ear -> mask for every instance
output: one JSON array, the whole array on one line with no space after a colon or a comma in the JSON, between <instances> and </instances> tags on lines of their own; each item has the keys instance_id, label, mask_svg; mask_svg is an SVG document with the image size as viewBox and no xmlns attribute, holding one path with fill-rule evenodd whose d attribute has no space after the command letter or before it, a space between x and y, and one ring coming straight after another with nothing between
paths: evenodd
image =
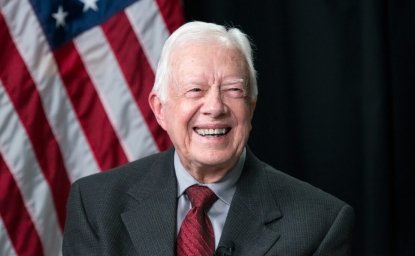
<instances>
[{"instance_id":1,"label":"ear","mask_svg":"<svg viewBox=\"0 0 415 256\"><path fill-rule=\"evenodd\" d=\"M150 106L154 114L159 125L165 130L166 130L164 114L164 106L159 97L153 92L152 91L149 95L148 100Z\"/></svg>"}]
</instances>

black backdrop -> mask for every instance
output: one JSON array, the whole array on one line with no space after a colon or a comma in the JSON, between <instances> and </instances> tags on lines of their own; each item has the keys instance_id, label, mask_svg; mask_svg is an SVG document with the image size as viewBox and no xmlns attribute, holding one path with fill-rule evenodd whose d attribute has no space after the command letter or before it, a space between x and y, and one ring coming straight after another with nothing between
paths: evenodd
<instances>
[{"instance_id":1,"label":"black backdrop","mask_svg":"<svg viewBox=\"0 0 415 256\"><path fill-rule=\"evenodd\" d=\"M415 0L283 0L255 1L237 0L185 0L184 5L186 19L210 21L239 27L249 35L255 44L255 61L258 72L259 96L249 145L260 158L279 169L315 185L337 196L353 206L356 214L356 223L353 250L353 255L415 255L415 211L411 209L415 203L413 188L415 179L415 102Z\"/></svg>"}]
</instances>

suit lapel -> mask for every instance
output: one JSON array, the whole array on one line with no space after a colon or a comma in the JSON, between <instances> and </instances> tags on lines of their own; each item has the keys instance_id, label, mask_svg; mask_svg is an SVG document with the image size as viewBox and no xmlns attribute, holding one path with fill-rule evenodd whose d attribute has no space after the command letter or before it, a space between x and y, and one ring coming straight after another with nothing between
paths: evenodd
<instances>
[{"instance_id":1,"label":"suit lapel","mask_svg":"<svg viewBox=\"0 0 415 256\"><path fill-rule=\"evenodd\" d=\"M274 225L283 217L269 187L265 171L263 170L261 162L247 149L247 157L245 162L244 169L238 182L237 187L225 224L220 241L221 246L231 241L235 244L235 255L265 255L268 250L276 243L280 236Z\"/></svg>"},{"instance_id":2,"label":"suit lapel","mask_svg":"<svg viewBox=\"0 0 415 256\"><path fill-rule=\"evenodd\" d=\"M153 164L150 168L149 175L139 183L132 187L128 193L131 198L131 204L128 210L121 214L122 219L129 234L136 250L141 255L158 255L163 256L174 255L175 249L176 230L177 188L173 162L173 151L168 152L163 158Z\"/></svg>"}]
</instances>

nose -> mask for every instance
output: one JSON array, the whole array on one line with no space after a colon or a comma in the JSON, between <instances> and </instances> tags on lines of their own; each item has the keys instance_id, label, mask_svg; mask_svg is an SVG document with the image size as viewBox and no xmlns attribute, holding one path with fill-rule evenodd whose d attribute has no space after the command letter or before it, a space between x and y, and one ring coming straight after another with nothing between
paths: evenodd
<instances>
[{"instance_id":1,"label":"nose","mask_svg":"<svg viewBox=\"0 0 415 256\"><path fill-rule=\"evenodd\" d=\"M205 97L203 104L202 109L201 108L203 114L212 116L213 117L217 117L222 115L225 113L227 108L224 102L219 88L217 87L211 87Z\"/></svg>"}]
</instances>

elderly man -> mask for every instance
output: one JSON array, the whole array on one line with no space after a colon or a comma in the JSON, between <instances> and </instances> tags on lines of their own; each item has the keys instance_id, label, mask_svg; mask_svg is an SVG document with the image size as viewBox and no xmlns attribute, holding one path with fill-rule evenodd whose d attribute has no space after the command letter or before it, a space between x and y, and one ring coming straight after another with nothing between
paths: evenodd
<instances>
[{"instance_id":1,"label":"elderly man","mask_svg":"<svg viewBox=\"0 0 415 256\"><path fill-rule=\"evenodd\" d=\"M94 175L77 181L72 188L68 205L68 215L64 234L63 255L247 255L350 255L350 242L354 216L352 208L345 203L314 187L278 171L257 159L246 146L249 135L257 97L257 88L250 43L245 35L237 28L227 29L219 25L200 22L191 22L184 25L172 34L165 44L157 71L155 85L149 97L149 103L160 125L166 130L174 145L174 149L147 157L107 172Z\"/></svg>"}]
</instances>

